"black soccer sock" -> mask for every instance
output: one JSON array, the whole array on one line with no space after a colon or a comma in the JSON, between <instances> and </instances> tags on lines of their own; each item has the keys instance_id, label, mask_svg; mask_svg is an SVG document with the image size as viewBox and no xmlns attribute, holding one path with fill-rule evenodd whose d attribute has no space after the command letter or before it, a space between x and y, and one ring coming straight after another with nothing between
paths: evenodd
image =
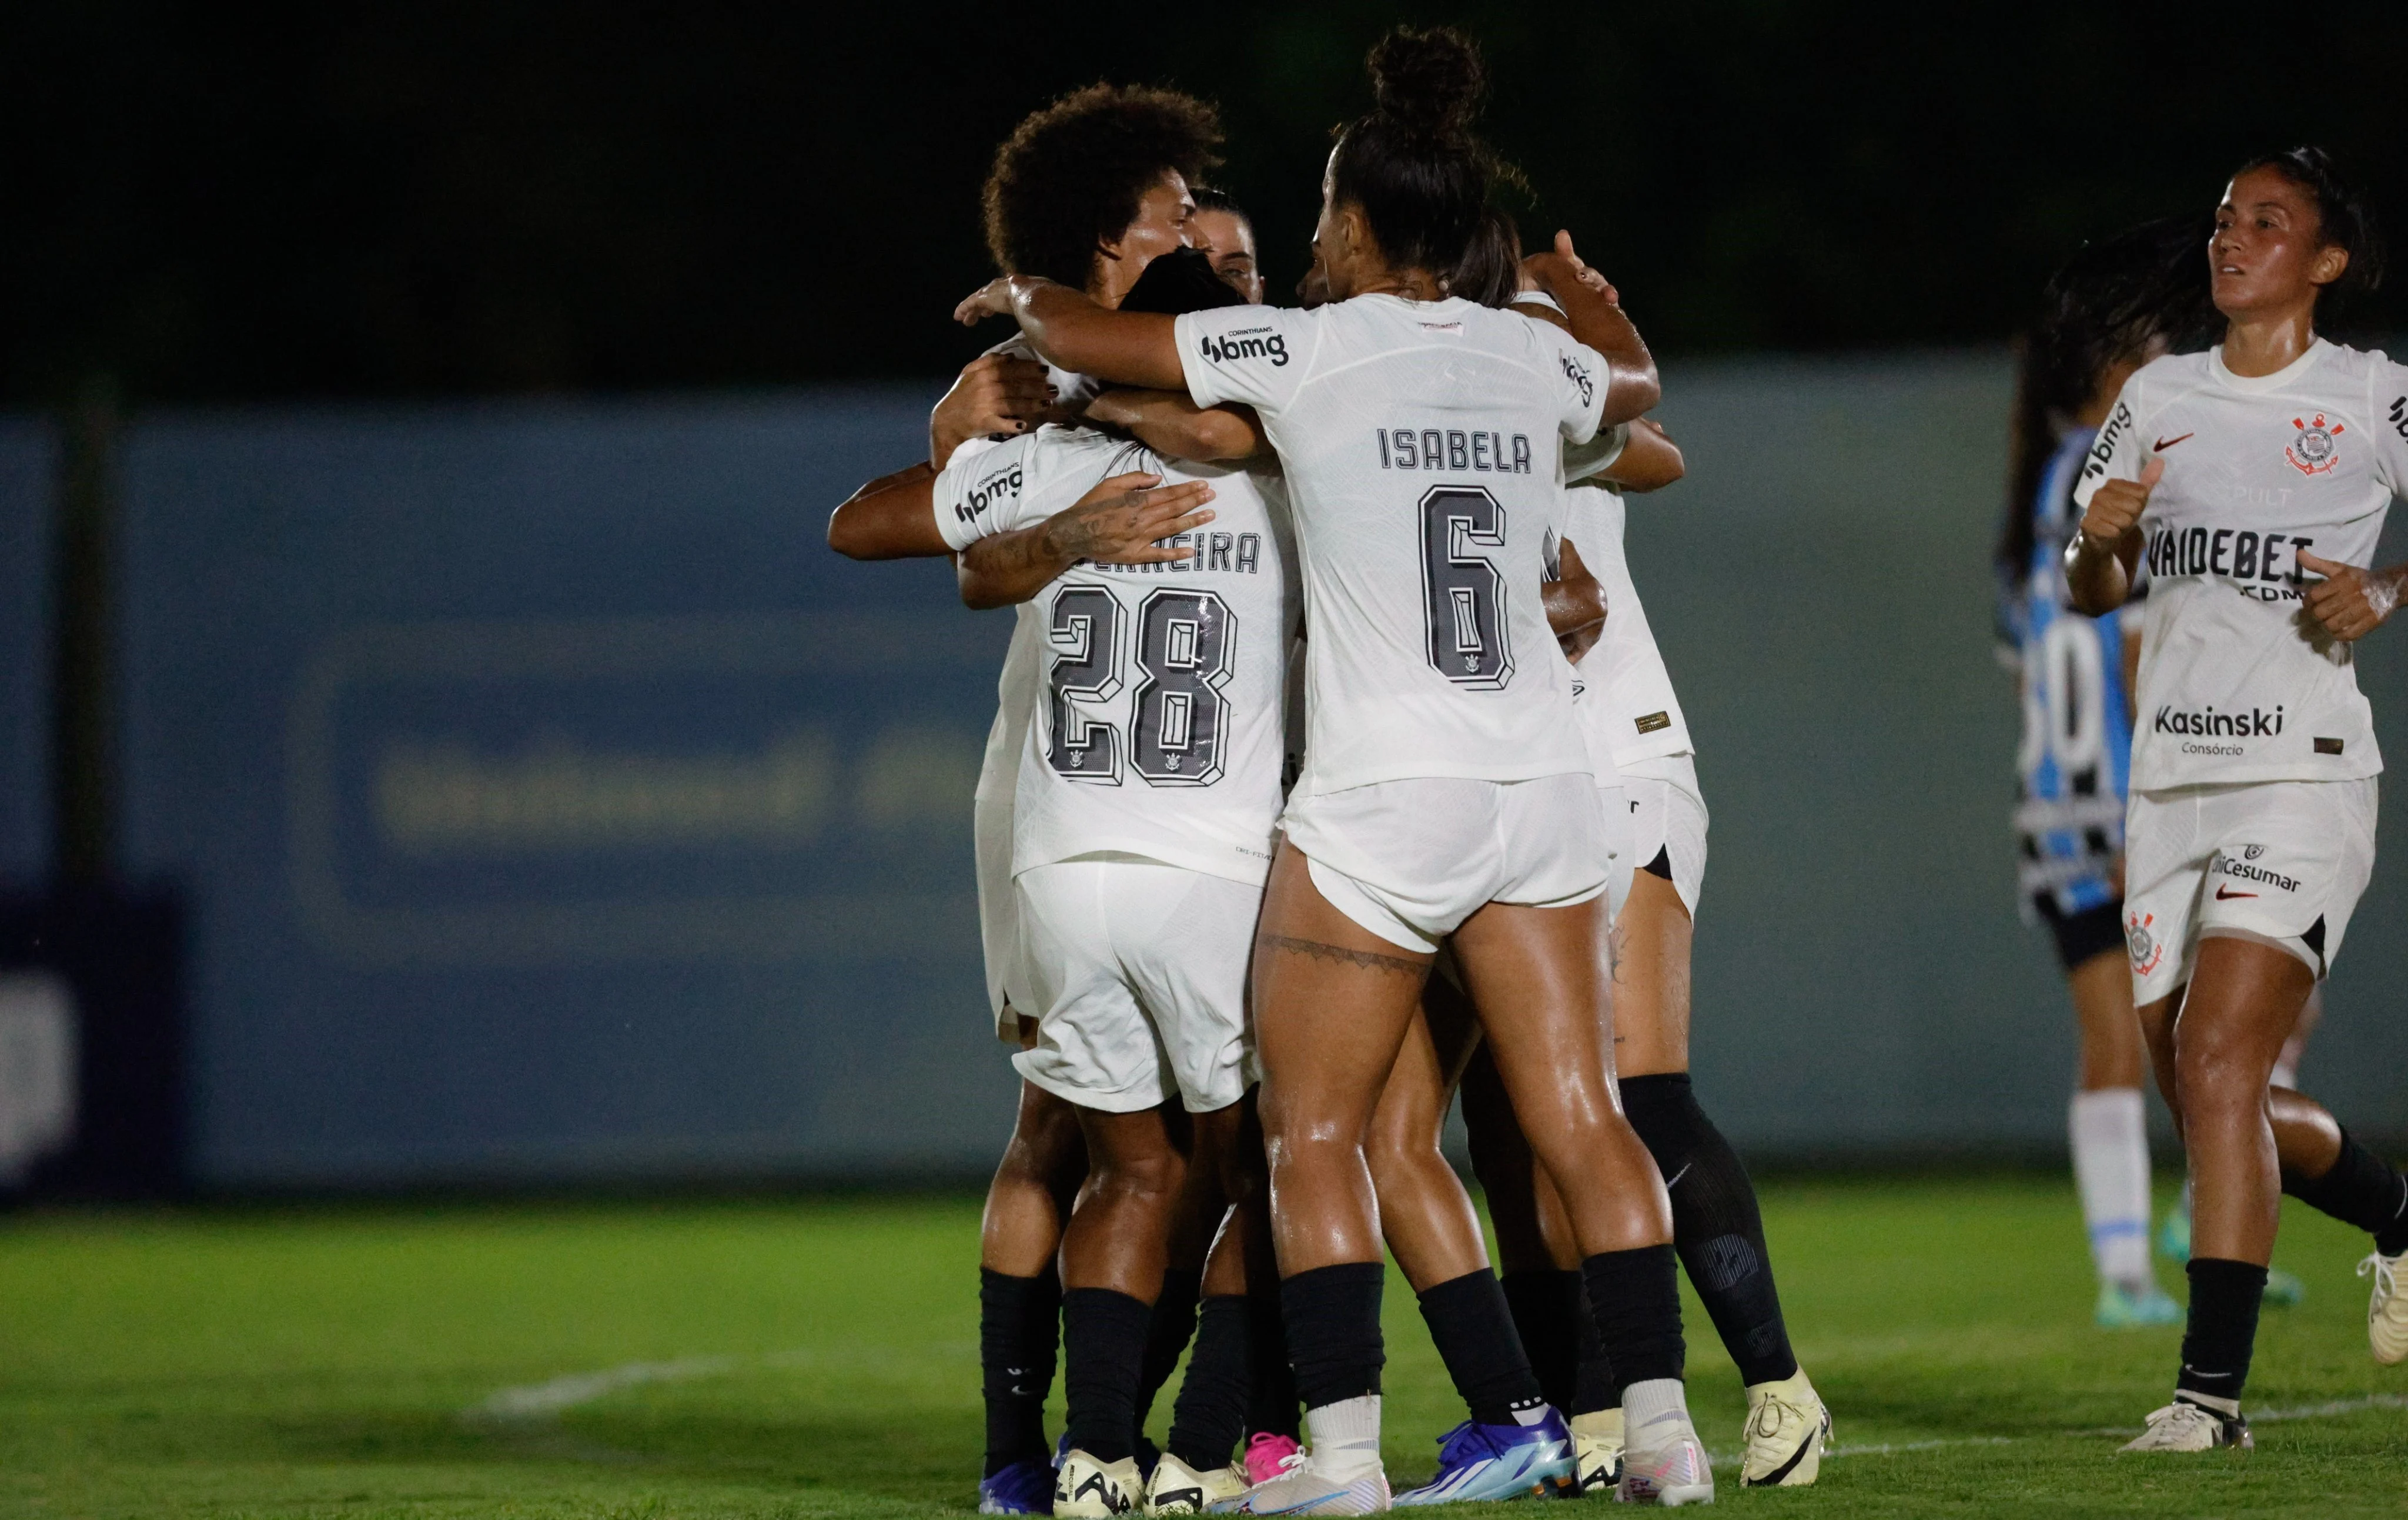
<instances>
[{"instance_id":1,"label":"black soccer sock","mask_svg":"<svg viewBox=\"0 0 2408 1520\"><path fill-rule=\"evenodd\" d=\"M2374 1235L2376 1249L2386 1256L2408 1252L2408 1180L2344 1131L2336 1164L2318 1178L2305 1178L2286 1169L2282 1174L2283 1191L2332 1216Z\"/></svg>"},{"instance_id":2,"label":"black soccer sock","mask_svg":"<svg viewBox=\"0 0 2408 1520\"><path fill-rule=\"evenodd\" d=\"M1583 1262L1584 1282L1604 1355L1612 1364L1617 1392L1612 1405L1621 1405L1620 1392L1635 1383L1683 1377L1684 1366L1677 1261L1670 1244L1596 1255Z\"/></svg>"},{"instance_id":3,"label":"black soccer sock","mask_svg":"<svg viewBox=\"0 0 2408 1520\"><path fill-rule=\"evenodd\" d=\"M1444 1365L1475 1422L1489 1425L1517 1424L1522 1414L1538 1411L1547 1401L1522 1345L1507 1300L1493 1270L1484 1268L1437 1284L1418 1294L1419 1306Z\"/></svg>"},{"instance_id":4,"label":"black soccer sock","mask_svg":"<svg viewBox=\"0 0 2408 1520\"><path fill-rule=\"evenodd\" d=\"M1380 1391L1385 1355L1379 1318L1385 1271L1383 1262L1344 1263L1301 1272L1284 1279L1281 1285L1284 1326L1298 1394L1308 1411Z\"/></svg>"},{"instance_id":5,"label":"black soccer sock","mask_svg":"<svg viewBox=\"0 0 2408 1520\"><path fill-rule=\"evenodd\" d=\"M1246 1299L1251 1394L1244 1425L1249 1433L1268 1433L1294 1438L1300 1437L1299 1398L1285 1334L1282 1297L1275 1280L1264 1291L1251 1287Z\"/></svg>"},{"instance_id":6,"label":"black soccer sock","mask_svg":"<svg viewBox=\"0 0 2408 1520\"><path fill-rule=\"evenodd\" d=\"M1199 1473L1228 1465L1234 1447L1243 1435L1251 1392L1251 1333L1247 1299L1242 1294L1204 1298L1188 1367L1174 1403L1167 1450Z\"/></svg>"},{"instance_id":7,"label":"black soccer sock","mask_svg":"<svg viewBox=\"0 0 2408 1520\"><path fill-rule=\"evenodd\" d=\"M1155 1399L1173 1371L1196 1331L1202 1271L1170 1268L1165 1271L1162 1288L1153 1307L1150 1326L1141 1362L1136 1412L1137 1427L1142 1432Z\"/></svg>"},{"instance_id":8,"label":"black soccer sock","mask_svg":"<svg viewBox=\"0 0 2408 1520\"><path fill-rule=\"evenodd\" d=\"M1688 1073L1668 1073L1624 1079L1620 1084L1626 1113L1668 1183L1679 1257L1746 1385L1791 1378L1798 1369L1777 1294L1754 1188L1738 1156L1696 1100Z\"/></svg>"},{"instance_id":9,"label":"black soccer sock","mask_svg":"<svg viewBox=\"0 0 2408 1520\"><path fill-rule=\"evenodd\" d=\"M1531 1369L1548 1403L1569 1412L1573 1407L1581 1352L1581 1277L1579 1271L1543 1269L1504 1274L1500 1287Z\"/></svg>"},{"instance_id":10,"label":"black soccer sock","mask_svg":"<svg viewBox=\"0 0 2408 1520\"><path fill-rule=\"evenodd\" d=\"M2265 1267L2231 1260L2193 1256L2187 1264L2190 1296L2177 1390L2238 1401L2246 1382L2268 1271Z\"/></svg>"},{"instance_id":11,"label":"black soccer sock","mask_svg":"<svg viewBox=\"0 0 2408 1520\"><path fill-rule=\"evenodd\" d=\"M1068 1289L1062 1295L1067 1437L1069 1447L1109 1463L1133 1456L1136 1447L1136 1402L1140 1368L1152 1310L1144 1301L1110 1288Z\"/></svg>"},{"instance_id":12,"label":"black soccer sock","mask_svg":"<svg viewBox=\"0 0 2408 1520\"><path fill-rule=\"evenodd\" d=\"M1577 1367L1572 1401L1565 1410L1568 1418L1620 1408L1621 1393L1612 1360L1605 1351L1602 1336L1584 1286L1577 1302Z\"/></svg>"},{"instance_id":13,"label":"black soccer sock","mask_svg":"<svg viewBox=\"0 0 2408 1520\"><path fill-rule=\"evenodd\" d=\"M1051 1455L1043 1427L1043 1408L1055 1372L1061 1291L1054 1270L1034 1278L1016 1277L981 1269L981 1356L986 1424L985 1476L992 1476L1015 1462Z\"/></svg>"}]
</instances>

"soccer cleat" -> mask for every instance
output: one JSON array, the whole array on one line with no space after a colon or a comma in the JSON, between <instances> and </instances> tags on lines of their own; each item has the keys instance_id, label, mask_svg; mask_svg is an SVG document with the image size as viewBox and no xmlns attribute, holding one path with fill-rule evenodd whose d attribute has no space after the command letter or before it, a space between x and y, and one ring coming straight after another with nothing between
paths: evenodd
<instances>
[{"instance_id":1,"label":"soccer cleat","mask_svg":"<svg viewBox=\"0 0 2408 1520\"><path fill-rule=\"evenodd\" d=\"M1643 1450L1626 1448L1616 1497L1620 1502L1658 1504L1669 1507L1714 1501L1714 1488L1707 1453L1684 1420L1680 1434L1669 1442Z\"/></svg>"},{"instance_id":2,"label":"soccer cleat","mask_svg":"<svg viewBox=\"0 0 2408 1520\"><path fill-rule=\"evenodd\" d=\"M2094 1313L2095 1321L2101 1328L2121 1329L2182 1324L2184 1309L2153 1282L2138 1289L2110 1282L2101 1282Z\"/></svg>"},{"instance_id":3,"label":"soccer cleat","mask_svg":"<svg viewBox=\"0 0 2408 1520\"><path fill-rule=\"evenodd\" d=\"M1386 1512L1393 1503L1383 1470L1376 1460L1328 1472L1316 1470L1311 1451L1299 1449L1283 1460L1280 1473L1253 1486L1236 1498L1214 1502L1209 1507L1212 1513L1351 1516Z\"/></svg>"},{"instance_id":4,"label":"soccer cleat","mask_svg":"<svg viewBox=\"0 0 2408 1520\"><path fill-rule=\"evenodd\" d=\"M1831 1416L1801 1369L1788 1379L1752 1385L1746 1389L1749 1409L1741 1474L1743 1486L1806 1486L1817 1481L1820 1458L1830 1440Z\"/></svg>"},{"instance_id":5,"label":"soccer cleat","mask_svg":"<svg viewBox=\"0 0 2408 1520\"><path fill-rule=\"evenodd\" d=\"M2395 1365L2408 1358L2408 1287L2403 1287L2402 1265L2408 1262L2408 1253L2387 1256L2378 1252L2372 1253L2358 1265L2357 1274L2373 1279L2368 1316L2369 1341L2375 1360L2382 1365Z\"/></svg>"},{"instance_id":6,"label":"soccer cleat","mask_svg":"<svg viewBox=\"0 0 2408 1520\"><path fill-rule=\"evenodd\" d=\"M1135 1456L1106 1464L1083 1451L1073 1449L1065 1455L1055 1475L1052 1513L1062 1520L1108 1520L1129 1513L1142 1504L1146 1488Z\"/></svg>"},{"instance_id":7,"label":"soccer cleat","mask_svg":"<svg viewBox=\"0 0 2408 1520\"><path fill-rule=\"evenodd\" d=\"M2266 1307L2286 1308L2296 1307L2305 1299L2305 1283L2294 1274L2269 1267L2268 1280L2260 1300Z\"/></svg>"},{"instance_id":8,"label":"soccer cleat","mask_svg":"<svg viewBox=\"0 0 2408 1520\"><path fill-rule=\"evenodd\" d=\"M1394 1496L1397 1508L1547 1496L1571 1487L1574 1478L1570 1434L1556 1412L1550 1408L1537 1425L1496 1425L1467 1421L1441 1437L1439 1472L1426 1484Z\"/></svg>"},{"instance_id":9,"label":"soccer cleat","mask_svg":"<svg viewBox=\"0 0 2408 1520\"><path fill-rule=\"evenodd\" d=\"M1250 1439L1240 1463L1250 1484L1259 1484L1280 1475L1290 1460L1304 1450L1294 1436L1265 1431L1254 1433Z\"/></svg>"},{"instance_id":10,"label":"soccer cleat","mask_svg":"<svg viewBox=\"0 0 2408 1520\"><path fill-rule=\"evenodd\" d=\"M978 1512L982 1514L1052 1514L1055 1473L1052 1464L1041 1458L1029 1458L1015 1462L981 1481Z\"/></svg>"},{"instance_id":11,"label":"soccer cleat","mask_svg":"<svg viewBox=\"0 0 2408 1520\"><path fill-rule=\"evenodd\" d=\"M1624 1413L1620 1408L1576 1415L1570 1422L1574 1446L1575 1478L1578 1495L1609 1494L1618 1487L1622 1469L1624 1446Z\"/></svg>"},{"instance_id":12,"label":"soccer cleat","mask_svg":"<svg viewBox=\"0 0 2408 1520\"><path fill-rule=\"evenodd\" d=\"M2228 1416L2178 1398L2173 1402L2149 1413L2143 1433L2119 1449L2125 1453L2201 1452L2221 1448L2253 1449L2255 1443L2245 1419L2237 1414Z\"/></svg>"},{"instance_id":13,"label":"soccer cleat","mask_svg":"<svg viewBox=\"0 0 2408 1520\"><path fill-rule=\"evenodd\" d=\"M1150 1515L1203 1513L1213 1501L1237 1498L1251 1484L1242 1468L1235 1465L1205 1470L1193 1470L1173 1454L1162 1453L1148 1480L1143 1511Z\"/></svg>"}]
</instances>

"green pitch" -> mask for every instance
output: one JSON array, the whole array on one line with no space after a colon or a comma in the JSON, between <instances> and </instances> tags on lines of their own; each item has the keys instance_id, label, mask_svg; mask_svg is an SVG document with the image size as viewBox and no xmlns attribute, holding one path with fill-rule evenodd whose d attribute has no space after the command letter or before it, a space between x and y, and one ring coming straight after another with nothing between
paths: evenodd
<instances>
[{"instance_id":1,"label":"green pitch","mask_svg":"<svg viewBox=\"0 0 2408 1520\"><path fill-rule=\"evenodd\" d=\"M975 1348L975 1201L881 1202L37 1215L0 1219L0 1513L18 1515L906 1516L968 1512L982 1443ZM2307 1304L2266 1314L2250 1397L2260 1446L2246 1457L2116 1459L2111 1427L2134 1428L2169 1389L2178 1331L2101 1333L2089 1326L2090 1278L2070 1186L2028 1181L1783 1184L1766 1192L1769 1229L1800 1355L1837 1413L1840 1450L1813 1491L1722 1491L1723 1504L1757 1514L1969 1514L2028 1511L2162 1515L2408 1514L2408 1369L2375 1368L2363 1341L2362 1239L2300 1209L2287 1214L2279 1262L2307 1280ZM1461 1416L1400 1281L1391 1279L1387 1431L1391 1478L1417 1482L1435 1465L1433 1438ZM1737 1378L1691 1302L1691 1403L1717 1456L1735 1448L1742 1404Z\"/></svg>"}]
</instances>

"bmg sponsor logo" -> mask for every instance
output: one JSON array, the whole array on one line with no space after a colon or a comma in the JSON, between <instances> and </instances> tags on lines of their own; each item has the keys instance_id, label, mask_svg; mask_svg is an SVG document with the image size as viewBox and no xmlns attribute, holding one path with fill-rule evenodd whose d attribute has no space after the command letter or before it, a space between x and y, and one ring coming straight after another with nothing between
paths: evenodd
<instances>
[{"instance_id":1,"label":"bmg sponsor logo","mask_svg":"<svg viewBox=\"0 0 2408 1520\"><path fill-rule=\"evenodd\" d=\"M1204 335L1199 343L1199 351L1206 360L1217 364L1250 358L1268 358L1274 367L1283 366L1290 361L1283 336L1267 327L1236 332L1221 337Z\"/></svg>"}]
</instances>

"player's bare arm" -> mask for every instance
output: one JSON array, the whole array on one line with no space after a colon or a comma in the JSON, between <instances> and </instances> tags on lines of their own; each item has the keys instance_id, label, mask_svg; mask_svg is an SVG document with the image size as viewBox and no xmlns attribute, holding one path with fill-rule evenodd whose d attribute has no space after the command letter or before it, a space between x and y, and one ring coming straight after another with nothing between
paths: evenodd
<instances>
[{"instance_id":1,"label":"player's bare arm","mask_svg":"<svg viewBox=\"0 0 2408 1520\"><path fill-rule=\"evenodd\" d=\"M2152 456L2136 480L2110 480L2100 484L2090 500L2078 532L2067 548L2065 562L2069 596L2078 611L2099 617L2120 608L2128 595L2143 543L2138 523L2165 468L2163 458Z\"/></svg>"},{"instance_id":2,"label":"player's bare arm","mask_svg":"<svg viewBox=\"0 0 2408 1520\"><path fill-rule=\"evenodd\" d=\"M957 580L965 605L982 609L1025 602L1081 560L1112 564L1161 563L1190 557L1193 548L1161 541L1210 523L1216 515L1205 506L1215 495L1209 483L1195 481L1162 488L1159 476L1140 472L1106 479L1069 508L1040 523L981 538L959 556Z\"/></svg>"},{"instance_id":3,"label":"player's bare arm","mask_svg":"<svg viewBox=\"0 0 2408 1520\"><path fill-rule=\"evenodd\" d=\"M1183 392L1123 388L1105 392L1087 407L1085 421L1127 432L1164 457L1206 463L1242 460L1266 452L1267 445L1254 409L1236 404L1209 408L1199 407Z\"/></svg>"},{"instance_id":4,"label":"player's bare arm","mask_svg":"<svg viewBox=\"0 0 2408 1520\"><path fill-rule=\"evenodd\" d=\"M1552 296L1562 308L1574 337L1608 359L1610 370L1600 426L1634 420L1657 406L1662 395L1656 367L1643 338L1620 307L1612 289L1577 258L1568 232L1558 232L1555 249L1528 255L1523 268L1533 285Z\"/></svg>"},{"instance_id":5,"label":"player's bare arm","mask_svg":"<svg viewBox=\"0 0 2408 1520\"><path fill-rule=\"evenodd\" d=\"M1608 608L1601 584L1586 567L1572 541L1567 538L1559 542L1559 579L1542 585L1541 595L1549 624L1567 658L1576 665L1603 635Z\"/></svg>"},{"instance_id":6,"label":"player's bare arm","mask_svg":"<svg viewBox=\"0 0 2408 1520\"><path fill-rule=\"evenodd\" d=\"M938 529L933 508L933 489L938 472L925 463L920 463L866 483L832 514L827 536L831 549L857 561L942 555L952 552Z\"/></svg>"},{"instance_id":7,"label":"player's bare arm","mask_svg":"<svg viewBox=\"0 0 2408 1520\"><path fill-rule=\"evenodd\" d=\"M1684 459L1679 448L1660 425L1644 417L1631 420L1627 442L1614 462L1599 472L1598 479L1617 484L1627 494L1643 494L1658 490L1682 479L1685 472Z\"/></svg>"},{"instance_id":8,"label":"player's bare arm","mask_svg":"<svg viewBox=\"0 0 2408 1520\"><path fill-rule=\"evenodd\" d=\"M1006 354L986 354L968 365L932 412L930 422L930 464L940 470L961 444L974 437L1025 433L1061 415L1044 366L1031 360Z\"/></svg>"},{"instance_id":9,"label":"player's bare arm","mask_svg":"<svg viewBox=\"0 0 2408 1520\"><path fill-rule=\"evenodd\" d=\"M2296 556L2301 568L2325 578L2302 588L2307 610L2334 639L2352 642L2383 624L2399 606L2403 586L2408 584L2408 564L2379 569L2340 564L2302 551Z\"/></svg>"},{"instance_id":10,"label":"player's bare arm","mask_svg":"<svg viewBox=\"0 0 2408 1520\"><path fill-rule=\"evenodd\" d=\"M1039 277L1005 275L990 282L956 306L956 319L968 326L992 316L1013 315L1032 345L1052 363L1066 369L1128 385L1183 392L1187 382L1176 348L1173 318L1166 314L1122 311L1103 307L1082 293Z\"/></svg>"}]
</instances>

